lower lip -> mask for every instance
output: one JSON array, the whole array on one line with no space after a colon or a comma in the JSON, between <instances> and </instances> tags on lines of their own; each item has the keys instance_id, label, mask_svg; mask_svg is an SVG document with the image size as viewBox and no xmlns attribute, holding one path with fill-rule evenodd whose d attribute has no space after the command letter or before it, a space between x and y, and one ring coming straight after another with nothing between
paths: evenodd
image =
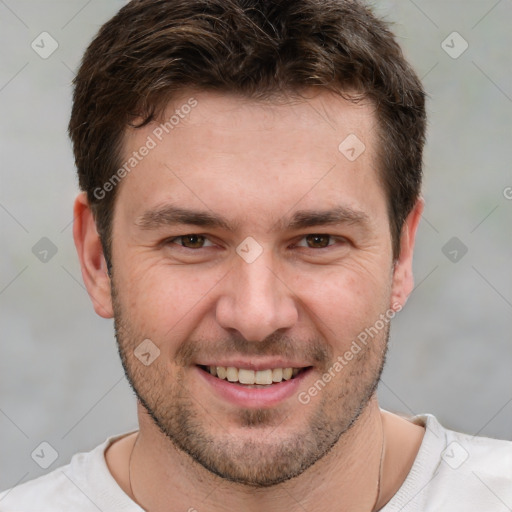
<instances>
[{"instance_id":1,"label":"lower lip","mask_svg":"<svg viewBox=\"0 0 512 512\"><path fill-rule=\"evenodd\" d=\"M313 370L310 368L301 372L295 377L289 380L276 383L264 388L251 388L235 383L233 383L216 377L196 366L196 370L203 379L212 387L214 391L224 399L239 407L252 408L269 408L278 405L288 398L294 395L304 379Z\"/></svg>"}]
</instances>

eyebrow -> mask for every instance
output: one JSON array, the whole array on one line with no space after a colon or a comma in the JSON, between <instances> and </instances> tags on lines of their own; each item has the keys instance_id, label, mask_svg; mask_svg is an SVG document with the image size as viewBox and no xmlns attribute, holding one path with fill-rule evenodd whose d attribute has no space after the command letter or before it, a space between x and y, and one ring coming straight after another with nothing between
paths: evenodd
<instances>
[{"instance_id":1,"label":"eyebrow","mask_svg":"<svg viewBox=\"0 0 512 512\"><path fill-rule=\"evenodd\" d=\"M164 226L187 225L193 225L206 228L222 228L229 231L236 231L240 225L239 221L233 224L223 217L208 211L199 211L168 205L148 210L136 219L135 224L143 230L155 230ZM333 209L321 210L300 210L295 212L289 221L283 218L272 224L272 231L295 230L316 226L346 224L368 227L370 220L366 213L344 206L339 206Z\"/></svg>"},{"instance_id":2,"label":"eyebrow","mask_svg":"<svg viewBox=\"0 0 512 512\"><path fill-rule=\"evenodd\" d=\"M310 227L326 225L334 225L343 224L368 226L370 222L368 215L361 211L357 211L344 206L339 206L333 209L316 211L317 210L302 210L295 212L288 225L284 219L277 222L278 229L284 229L295 230Z\"/></svg>"}]
</instances>

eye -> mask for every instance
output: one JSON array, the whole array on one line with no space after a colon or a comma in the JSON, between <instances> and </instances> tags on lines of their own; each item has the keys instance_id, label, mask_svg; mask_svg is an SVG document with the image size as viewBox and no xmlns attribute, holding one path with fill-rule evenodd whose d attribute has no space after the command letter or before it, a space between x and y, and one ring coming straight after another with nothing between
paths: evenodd
<instances>
[{"instance_id":1,"label":"eye","mask_svg":"<svg viewBox=\"0 0 512 512\"><path fill-rule=\"evenodd\" d=\"M316 249L320 249L328 247L334 245L334 243L329 243L329 241L334 241L334 237L332 235L324 234L310 234L304 236L301 240L305 240L307 245L301 245L299 242L298 246ZM339 240L343 242L343 238Z\"/></svg>"},{"instance_id":2,"label":"eye","mask_svg":"<svg viewBox=\"0 0 512 512\"><path fill-rule=\"evenodd\" d=\"M214 246L205 236L197 234L190 234L186 235L180 236L168 239L166 243L170 243L182 246L182 247L190 249L200 249L205 247L205 242L210 243L210 246Z\"/></svg>"}]
</instances>

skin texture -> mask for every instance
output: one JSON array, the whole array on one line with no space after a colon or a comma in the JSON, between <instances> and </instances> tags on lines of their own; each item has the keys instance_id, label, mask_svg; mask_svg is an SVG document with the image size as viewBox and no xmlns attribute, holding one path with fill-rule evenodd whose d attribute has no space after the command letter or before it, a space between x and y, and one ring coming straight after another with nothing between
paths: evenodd
<instances>
[{"instance_id":1,"label":"skin texture","mask_svg":"<svg viewBox=\"0 0 512 512\"><path fill-rule=\"evenodd\" d=\"M376 510L385 504L403 482L421 442L424 429L380 410L374 395L386 353L389 322L306 404L297 400L349 350L357 336L385 314L402 308L412 289L412 257L414 238L424 203L420 200L408 217L402 233L400 259L393 263L386 198L375 167L376 121L371 105L355 105L325 91L300 100L266 103L201 91L193 95L198 104L120 182L113 221L112 275L109 279L94 221L83 193L76 199L74 233L85 282L97 313L106 318L115 317L116 335L126 373L138 397L139 437L126 436L107 452L107 463L122 488L147 510L177 510L230 510L238 506L245 510L301 510L326 510L331 503L339 503L339 510L371 510L376 498L383 434L386 438L380 498ZM247 364L312 367L293 395L270 407L238 406L223 398L204 378L196 365L235 358ZM161 223L163 208L170 205L223 216L233 228ZM289 229L285 225L297 210L326 210L341 206L353 216L342 223ZM125 152L127 158L155 134L156 123L126 133ZM353 133L364 143L366 150L353 162L338 150L339 143ZM160 350L158 357L146 367L133 352L147 338ZM253 238L263 252L250 264L235 251L248 236ZM166 119L191 97L185 95L167 108ZM131 474L133 495L128 482L128 462L132 451Z\"/></svg>"}]
</instances>

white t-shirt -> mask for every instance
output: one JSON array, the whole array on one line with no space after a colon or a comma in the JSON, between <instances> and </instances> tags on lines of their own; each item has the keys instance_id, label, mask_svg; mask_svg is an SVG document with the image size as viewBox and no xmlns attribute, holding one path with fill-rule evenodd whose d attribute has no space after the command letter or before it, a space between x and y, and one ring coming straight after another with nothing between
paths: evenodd
<instances>
[{"instance_id":1,"label":"white t-shirt","mask_svg":"<svg viewBox=\"0 0 512 512\"><path fill-rule=\"evenodd\" d=\"M472 436L445 429L432 414L414 416L411 421L426 427L424 438L411 470L399 490L380 512L505 512L512 509L512 442ZM139 512L143 510L124 493L109 471L104 455L106 448L125 433L108 439L91 451L74 455L70 463L36 479L17 486L0 494L0 512Z\"/></svg>"}]
</instances>

